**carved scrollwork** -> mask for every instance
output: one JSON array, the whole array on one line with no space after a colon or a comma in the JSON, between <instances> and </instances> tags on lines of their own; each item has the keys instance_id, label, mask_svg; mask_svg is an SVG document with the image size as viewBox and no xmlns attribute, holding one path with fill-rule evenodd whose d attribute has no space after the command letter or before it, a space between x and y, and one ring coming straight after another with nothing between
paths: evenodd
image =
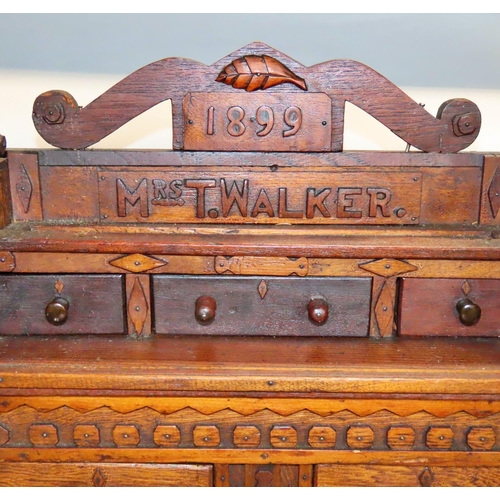
<instances>
[{"instance_id":1,"label":"carved scrollwork","mask_svg":"<svg viewBox=\"0 0 500 500\"><path fill-rule=\"evenodd\" d=\"M66 149L83 149L99 141L135 117L159 103L171 98L173 105L173 149L183 149L186 123L183 111L183 99L189 94L220 92L224 96L235 90L220 87L219 82L247 92L262 91L289 82L306 92L299 94L308 99L318 95L328 96L332 101L332 120L322 120L320 128L331 122L337 124L333 127L331 151L341 151L343 143L343 121L345 101L350 102L374 117L410 145L425 152L455 153L469 146L478 135L482 117L477 106L469 100L460 98L446 101L439 109L435 118L395 85L374 70L359 62L348 60L333 60L310 67L303 66L265 44L252 43L211 66L181 58L168 58L147 65L124 79L84 108L80 108L74 98L67 92L56 90L42 94L34 101L33 120L40 135L52 145ZM259 116L265 128L258 130L258 139L264 140L272 128L269 120ZM201 128L209 135L214 133L212 124L214 116L208 111L208 125ZM286 98L287 91L296 97L298 92L281 87L275 90ZM241 127L232 131L238 135L242 131Z\"/></svg>"}]
</instances>

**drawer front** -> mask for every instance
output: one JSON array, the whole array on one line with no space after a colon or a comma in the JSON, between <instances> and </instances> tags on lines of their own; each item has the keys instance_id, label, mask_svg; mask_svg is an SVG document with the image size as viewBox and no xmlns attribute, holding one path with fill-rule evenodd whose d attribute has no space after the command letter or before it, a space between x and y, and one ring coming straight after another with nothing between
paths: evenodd
<instances>
[{"instance_id":1,"label":"drawer front","mask_svg":"<svg viewBox=\"0 0 500 500\"><path fill-rule=\"evenodd\" d=\"M450 487L483 486L500 486L500 467L477 467L401 466L343 465L317 465L315 473L315 485L326 487L358 486L362 487L385 486L415 487L420 486Z\"/></svg>"},{"instance_id":2,"label":"drawer front","mask_svg":"<svg viewBox=\"0 0 500 500\"><path fill-rule=\"evenodd\" d=\"M3 462L0 477L0 486L22 486L26 487L65 486L115 486L119 487L170 486L212 486L212 465L174 465L124 464L80 463L67 464L63 463L7 463Z\"/></svg>"},{"instance_id":3,"label":"drawer front","mask_svg":"<svg viewBox=\"0 0 500 500\"><path fill-rule=\"evenodd\" d=\"M430 279L402 278L400 313L400 335L419 335L430 336L434 335L453 336L500 336L500 280L476 279Z\"/></svg>"},{"instance_id":4,"label":"drawer front","mask_svg":"<svg viewBox=\"0 0 500 500\"><path fill-rule=\"evenodd\" d=\"M248 335L297 336L367 336L368 330L371 284L371 278L281 278L231 277L153 276L153 280L156 333L170 334ZM204 309L209 314L207 319L199 313Z\"/></svg>"},{"instance_id":5,"label":"drawer front","mask_svg":"<svg viewBox=\"0 0 500 500\"><path fill-rule=\"evenodd\" d=\"M0 279L0 308L2 312L0 320L0 335L62 334L110 334L125 333L123 306L123 279L121 275L2 275ZM67 304L67 318L60 317L52 323L46 318L46 309L49 304L53 304L56 298L65 300ZM59 301L52 309L52 316L60 314L63 302Z\"/></svg>"}]
</instances>

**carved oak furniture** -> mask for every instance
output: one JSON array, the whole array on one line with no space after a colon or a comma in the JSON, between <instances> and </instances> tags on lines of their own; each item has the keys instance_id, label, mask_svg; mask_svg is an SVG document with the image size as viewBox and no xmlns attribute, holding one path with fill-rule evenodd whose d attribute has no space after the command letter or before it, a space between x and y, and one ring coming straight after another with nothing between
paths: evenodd
<instances>
[{"instance_id":1,"label":"carved oak furniture","mask_svg":"<svg viewBox=\"0 0 500 500\"><path fill-rule=\"evenodd\" d=\"M500 485L500 156L460 151L474 142L482 123L477 105L463 98L445 102L434 117L374 70L356 62L339 60L306 67L264 44L254 42L210 66L174 57L144 66L82 109L68 92L48 91L35 100L32 119L41 136L58 149L14 150L2 145L0 225L0 483L6 485L177 485L189 486ZM134 117L167 98L173 101L173 150L138 151L86 149ZM420 152L343 152L344 102L349 101L373 116Z\"/></svg>"}]
</instances>

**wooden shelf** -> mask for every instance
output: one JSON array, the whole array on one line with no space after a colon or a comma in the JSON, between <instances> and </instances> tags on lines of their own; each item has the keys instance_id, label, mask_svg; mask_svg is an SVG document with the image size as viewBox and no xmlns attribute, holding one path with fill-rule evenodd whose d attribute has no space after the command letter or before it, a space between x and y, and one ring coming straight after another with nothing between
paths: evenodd
<instances>
[{"instance_id":1,"label":"wooden shelf","mask_svg":"<svg viewBox=\"0 0 500 500\"><path fill-rule=\"evenodd\" d=\"M423 395L430 397L451 398L455 395L497 399L500 395L500 345L497 339L455 338L424 338L384 340L341 338L255 338L180 336L158 336L139 342L124 336L8 337L0 337L0 373L2 394L81 393L97 390L101 393L118 393L172 395L187 392L192 393L284 396L289 395L312 398L330 395L369 396L375 394L391 397Z\"/></svg>"}]
</instances>

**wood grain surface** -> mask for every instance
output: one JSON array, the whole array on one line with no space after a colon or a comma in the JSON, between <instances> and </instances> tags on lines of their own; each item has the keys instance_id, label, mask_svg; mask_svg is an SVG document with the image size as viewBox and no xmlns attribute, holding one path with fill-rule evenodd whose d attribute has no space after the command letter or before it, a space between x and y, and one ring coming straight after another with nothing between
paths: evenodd
<instances>
[{"instance_id":1,"label":"wood grain surface","mask_svg":"<svg viewBox=\"0 0 500 500\"><path fill-rule=\"evenodd\" d=\"M90 146L151 107L167 99L172 99L174 138L173 149L183 149L186 123L183 111L184 96L190 92L225 92L230 97L259 89L260 93L267 92L261 78L268 70L264 67L254 75L262 83L248 87L249 81L235 88L220 80L221 71L230 66L237 67L242 58L263 57L273 58L287 72L294 74L302 84L298 86L285 80L272 87L272 93L307 95L311 93L324 93L332 100L331 113L332 151L342 151L345 101L349 101L374 117L408 143L424 151L456 152L470 145L480 132L481 116L476 105L466 99L454 99L444 102L434 117L392 83L372 69L358 62L347 60L332 60L308 68L263 43L255 42L236 51L210 66L191 60L172 57L149 64L128 76L84 108L80 107L74 97L65 91L50 91L37 96L33 106L33 121L38 131L46 141L55 146L67 149L81 149Z\"/></svg>"}]
</instances>

